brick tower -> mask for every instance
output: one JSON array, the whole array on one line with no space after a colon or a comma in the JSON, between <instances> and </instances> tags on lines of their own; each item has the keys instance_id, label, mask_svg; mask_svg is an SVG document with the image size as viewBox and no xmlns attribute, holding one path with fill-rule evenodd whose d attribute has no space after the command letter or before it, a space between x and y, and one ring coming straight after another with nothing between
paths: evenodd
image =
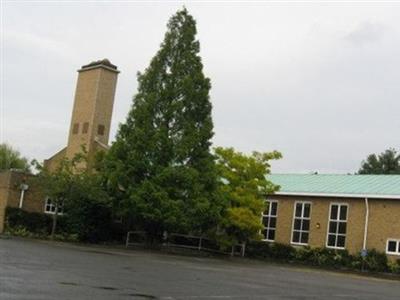
<instances>
[{"instance_id":1,"label":"brick tower","mask_svg":"<svg viewBox=\"0 0 400 300\"><path fill-rule=\"evenodd\" d=\"M45 162L45 167L50 170L54 170L61 159L66 158L71 159L78 153L82 151L82 146L84 146L88 154L88 159L89 163L93 160L94 154L99 150L106 150L108 146L113 106L116 86L118 73L117 67L105 59L82 66L79 72L71 121L67 146Z\"/></svg>"}]
</instances>

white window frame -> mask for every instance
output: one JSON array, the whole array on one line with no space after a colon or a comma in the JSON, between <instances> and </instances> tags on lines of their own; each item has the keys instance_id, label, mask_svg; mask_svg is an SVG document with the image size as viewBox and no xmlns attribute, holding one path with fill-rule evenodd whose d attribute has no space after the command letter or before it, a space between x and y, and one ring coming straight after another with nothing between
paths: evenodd
<instances>
[{"instance_id":1,"label":"white window frame","mask_svg":"<svg viewBox=\"0 0 400 300\"><path fill-rule=\"evenodd\" d=\"M48 201L51 201L50 197L46 197L45 202L44 209L44 213L47 214L55 214L55 210L56 206L54 203L48 203ZM63 205L60 205L59 209L57 213L57 215L63 215ZM49 210L46 208L50 207L50 209Z\"/></svg>"},{"instance_id":2,"label":"white window frame","mask_svg":"<svg viewBox=\"0 0 400 300\"><path fill-rule=\"evenodd\" d=\"M348 227L349 209L349 205L348 203L338 202L331 202L330 205L329 211L327 228L326 237L326 247L332 249L344 250L346 248L348 231ZM344 234L335 233L336 236L345 236L345 243L344 247L333 246L329 246L328 243L328 239L330 234L329 231L330 223L331 221L336 222L345 222L346 224L346 233ZM339 206L338 215L336 220L332 219L331 218L331 214L332 206L333 206L335 205ZM347 208L346 219L344 220L340 220L340 207L342 206L346 206ZM337 238L336 240L336 245L337 243Z\"/></svg>"},{"instance_id":3,"label":"white window frame","mask_svg":"<svg viewBox=\"0 0 400 300\"><path fill-rule=\"evenodd\" d=\"M400 256L400 239L390 238L388 238L386 244L386 254L391 255L393 255ZM389 242L396 242L396 251L394 252L389 251Z\"/></svg>"},{"instance_id":4,"label":"white window frame","mask_svg":"<svg viewBox=\"0 0 400 300\"><path fill-rule=\"evenodd\" d=\"M295 201L294 204L293 214L292 223L292 227L291 234L290 243L294 245L307 246L309 243L311 228L311 224L312 206L312 202L310 201ZM308 242L306 243L297 242L293 242L293 239L294 231L299 231L300 233L300 241L301 239L301 234L304 232L308 233ZM301 226L303 222L303 220L307 220L310 222L309 225L309 230L307 231L300 229L301 230L294 229L295 223L295 219L300 219L301 221ZM305 204L309 204L310 206L310 216L307 218L304 217L304 208ZM301 215L301 217L296 217L296 208L297 204L302 204Z\"/></svg>"},{"instance_id":5,"label":"white window frame","mask_svg":"<svg viewBox=\"0 0 400 300\"><path fill-rule=\"evenodd\" d=\"M262 212L262 216L261 220L263 225L263 218L266 217L270 218L269 219L269 223L270 223L271 217L275 217L276 219L276 221L275 228L273 228L275 231L275 239L273 240L268 239L266 238L262 239L262 241L271 242L275 242L276 237L277 224L278 214L279 201L277 200L267 200L264 202L268 203L268 214L264 214L266 213ZM277 207L276 212L276 214L272 216L271 214L272 205L269 204L276 203ZM268 236L268 232L271 228L268 223L268 226L264 226L263 230L262 229L261 234L264 229L265 230L267 230L267 235L265 236Z\"/></svg>"}]
</instances>

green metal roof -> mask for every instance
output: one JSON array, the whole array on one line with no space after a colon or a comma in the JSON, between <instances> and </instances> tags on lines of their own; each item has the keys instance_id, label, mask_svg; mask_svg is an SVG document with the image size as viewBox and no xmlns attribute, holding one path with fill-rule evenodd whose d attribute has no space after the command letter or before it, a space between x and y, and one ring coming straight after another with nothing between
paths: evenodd
<instances>
[{"instance_id":1,"label":"green metal roof","mask_svg":"<svg viewBox=\"0 0 400 300\"><path fill-rule=\"evenodd\" d=\"M275 194L298 195L343 196L352 197L390 198L400 199L400 175L341 175L315 174L270 174L266 177L275 184L280 186L280 190Z\"/></svg>"}]
</instances>

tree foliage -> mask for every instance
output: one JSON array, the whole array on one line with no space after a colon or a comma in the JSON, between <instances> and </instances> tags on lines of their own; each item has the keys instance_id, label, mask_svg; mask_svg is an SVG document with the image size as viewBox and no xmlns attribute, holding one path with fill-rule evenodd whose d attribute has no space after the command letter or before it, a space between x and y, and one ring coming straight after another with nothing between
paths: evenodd
<instances>
[{"instance_id":1,"label":"tree foliage","mask_svg":"<svg viewBox=\"0 0 400 300\"><path fill-rule=\"evenodd\" d=\"M220 182L220 192L226 204L226 209L220 224L220 228L224 234L223 237L231 244L259 238L259 232L262 228L261 215L265 208L265 196L277 191L278 187L264 177L270 172L270 160L281 158L281 154L276 151L268 153L253 152L251 156L236 151L232 148L222 148L220 147L215 149Z\"/></svg>"},{"instance_id":2,"label":"tree foliage","mask_svg":"<svg viewBox=\"0 0 400 300\"><path fill-rule=\"evenodd\" d=\"M400 154L396 152L396 150L392 148L386 150L378 155L374 154L369 155L366 160L362 161L360 170L357 172L360 174L400 174Z\"/></svg>"},{"instance_id":3,"label":"tree foliage","mask_svg":"<svg viewBox=\"0 0 400 300\"><path fill-rule=\"evenodd\" d=\"M15 149L9 145L5 143L1 143L3 144L0 144L0 170L19 169L23 170L27 172L30 172L30 165L27 158L21 156L20 152Z\"/></svg>"},{"instance_id":4,"label":"tree foliage","mask_svg":"<svg viewBox=\"0 0 400 300\"><path fill-rule=\"evenodd\" d=\"M138 91L134 98L133 104L125 123L120 126L115 142L108 153L104 164L111 194L120 212L149 233L158 234L165 230L201 232L217 223L219 209L218 204L214 199L214 192L216 188L215 160L210 152L211 139L213 135L213 125L211 115L211 104L209 99L210 81L203 73L203 67L199 53L200 46L196 36L196 22L187 10L179 10L170 20L164 39L159 50L144 73L138 73Z\"/></svg>"},{"instance_id":5,"label":"tree foliage","mask_svg":"<svg viewBox=\"0 0 400 300\"><path fill-rule=\"evenodd\" d=\"M107 193L102 184L102 179L100 175L92 172L86 168L82 168L82 165L86 165L87 154L84 148L82 153L77 154L71 159L64 158L58 165L56 169L50 172L38 164L37 167L40 171L37 177L37 181L41 185L44 195L50 198L55 207L51 235L53 237L57 229L57 220L61 207L66 215L66 222L68 225L70 233L76 233L80 240L91 241L96 241L105 239L106 237L101 235L108 231L111 224L111 204Z\"/></svg>"}]
</instances>

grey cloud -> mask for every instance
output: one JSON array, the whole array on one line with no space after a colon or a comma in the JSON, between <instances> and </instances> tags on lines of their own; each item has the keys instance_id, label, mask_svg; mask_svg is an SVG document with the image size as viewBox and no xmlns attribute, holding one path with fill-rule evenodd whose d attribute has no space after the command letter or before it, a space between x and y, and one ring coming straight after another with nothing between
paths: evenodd
<instances>
[{"instance_id":1,"label":"grey cloud","mask_svg":"<svg viewBox=\"0 0 400 300\"><path fill-rule=\"evenodd\" d=\"M345 40L357 45L363 45L376 42L383 38L385 33L385 29L384 25L376 22L367 21L359 24L354 30L347 34L346 34L344 38Z\"/></svg>"}]
</instances>

